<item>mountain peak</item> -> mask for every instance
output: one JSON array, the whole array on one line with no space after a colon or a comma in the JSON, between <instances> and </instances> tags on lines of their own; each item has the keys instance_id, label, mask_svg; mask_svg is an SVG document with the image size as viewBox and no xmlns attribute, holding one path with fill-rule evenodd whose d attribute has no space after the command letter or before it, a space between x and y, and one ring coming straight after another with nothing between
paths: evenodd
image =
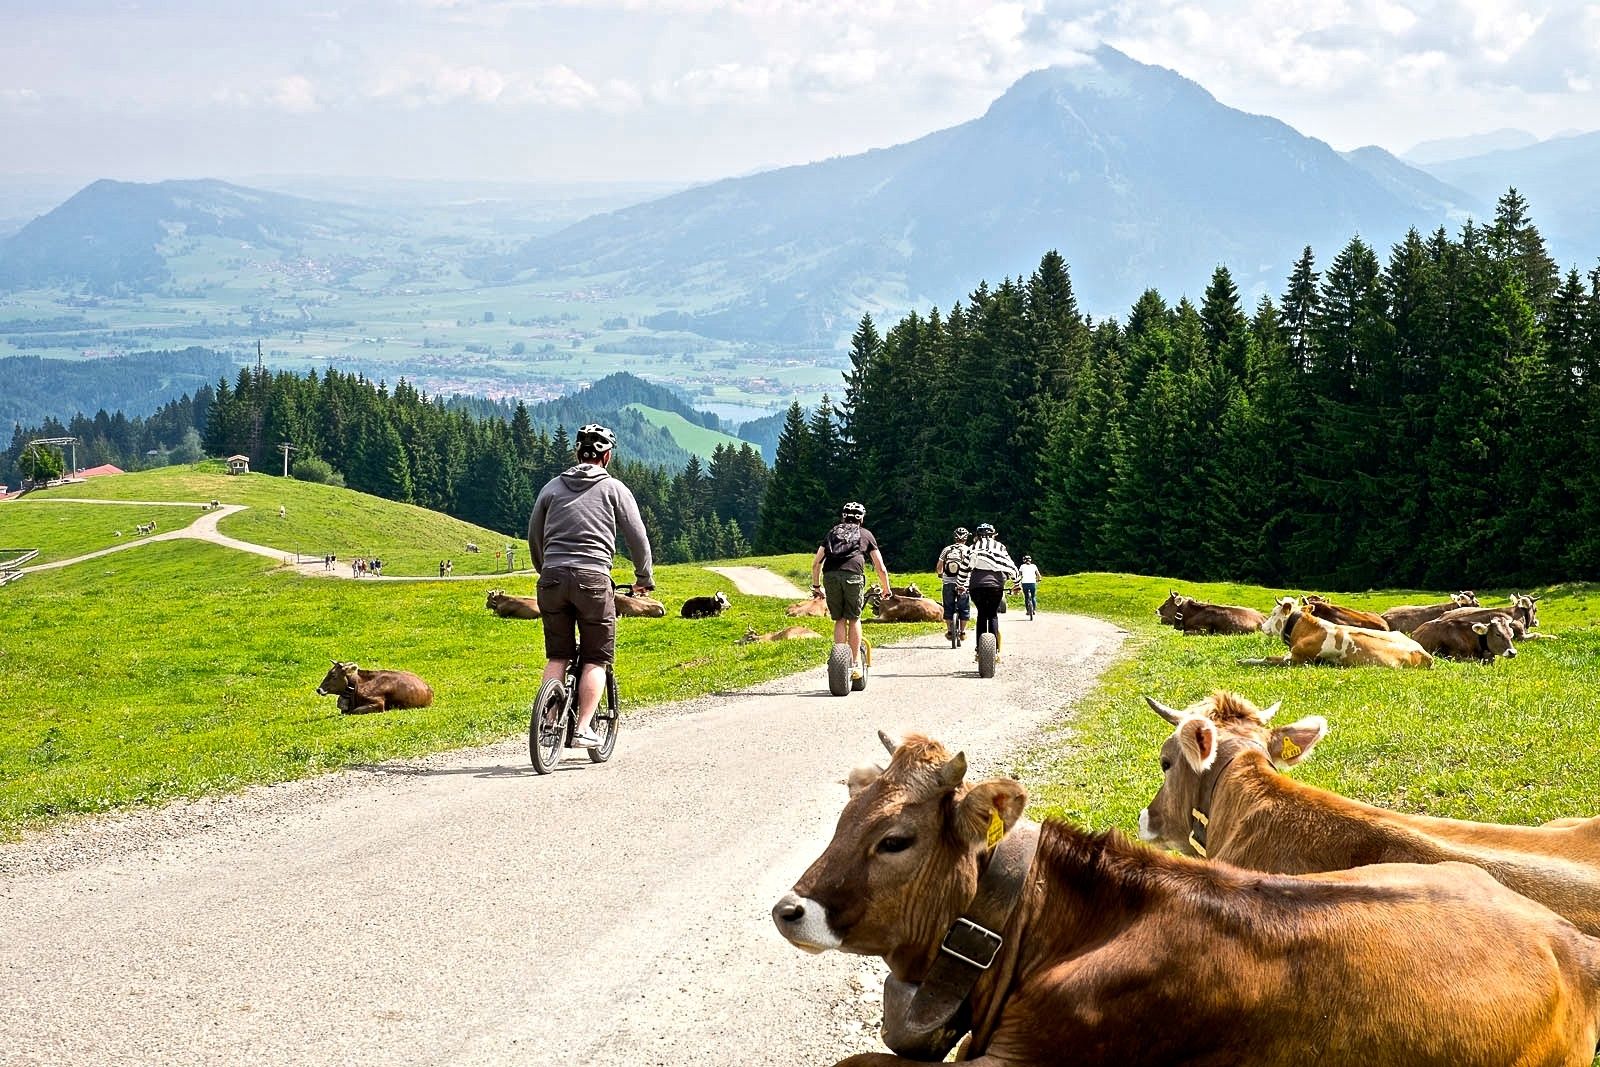
<instances>
[{"instance_id":1,"label":"mountain peak","mask_svg":"<svg viewBox=\"0 0 1600 1067\"><path fill-rule=\"evenodd\" d=\"M1101 44L1076 62L1057 64L1032 71L1017 80L989 109L990 113L1001 113L1044 100L1062 102L1078 99L1124 100L1146 106L1165 104L1181 96L1197 102L1214 103L1214 98L1200 86L1170 69L1143 63L1107 44Z\"/></svg>"}]
</instances>

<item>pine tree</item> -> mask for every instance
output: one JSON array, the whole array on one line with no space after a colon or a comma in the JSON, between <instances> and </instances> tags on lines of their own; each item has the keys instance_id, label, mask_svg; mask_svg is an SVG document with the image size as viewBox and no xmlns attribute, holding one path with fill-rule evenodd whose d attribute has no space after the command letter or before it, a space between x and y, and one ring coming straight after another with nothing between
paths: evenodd
<instances>
[{"instance_id":1,"label":"pine tree","mask_svg":"<svg viewBox=\"0 0 1600 1067\"><path fill-rule=\"evenodd\" d=\"M761 507L757 551L764 554L803 551L817 543L819 535L813 528L820 504L809 487L808 472L802 468L811 446L804 412L797 400L789 407L778 442L772 472Z\"/></svg>"}]
</instances>

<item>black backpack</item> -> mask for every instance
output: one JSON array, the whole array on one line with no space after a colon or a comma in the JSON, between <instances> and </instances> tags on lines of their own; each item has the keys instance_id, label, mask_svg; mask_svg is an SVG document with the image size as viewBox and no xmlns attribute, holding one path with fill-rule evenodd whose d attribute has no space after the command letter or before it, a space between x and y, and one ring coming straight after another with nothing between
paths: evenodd
<instances>
[{"instance_id":1,"label":"black backpack","mask_svg":"<svg viewBox=\"0 0 1600 1067\"><path fill-rule=\"evenodd\" d=\"M862 528L859 524L841 523L832 528L826 536L823 545L825 553L824 570L838 570L847 562L853 558L862 556L861 541Z\"/></svg>"}]
</instances>

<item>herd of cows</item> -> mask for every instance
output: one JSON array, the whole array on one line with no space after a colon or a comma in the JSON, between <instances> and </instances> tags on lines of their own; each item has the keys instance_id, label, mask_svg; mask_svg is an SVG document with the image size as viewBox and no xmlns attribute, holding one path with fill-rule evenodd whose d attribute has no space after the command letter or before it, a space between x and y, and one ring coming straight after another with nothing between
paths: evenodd
<instances>
[{"instance_id":1,"label":"herd of cows","mask_svg":"<svg viewBox=\"0 0 1600 1067\"><path fill-rule=\"evenodd\" d=\"M1335 604L1320 596L1282 597L1268 615L1247 607L1206 603L1172 591L1156 611L1161 622L1188 634L1233 634L1261 632L1282 637L1289 650L1281 657L1244 661L1262 666L1319 663L1430 668L1435 657L1484 661L1517 656L1515 642L1543 637L1532 632L1537 625L1537 597L1513 593L1505 606L1482 607L1473 591L1460 591L1444 602L1426 605L1403 605L1377 613Z\"/></svg>"}]
</instances>

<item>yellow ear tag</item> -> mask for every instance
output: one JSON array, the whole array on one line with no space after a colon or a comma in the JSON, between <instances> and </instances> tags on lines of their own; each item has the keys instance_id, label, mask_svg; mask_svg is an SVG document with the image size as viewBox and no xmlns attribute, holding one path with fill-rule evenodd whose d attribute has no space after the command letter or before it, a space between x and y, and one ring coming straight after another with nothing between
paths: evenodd
<instances>
[{"instance_id":1,"label":"yellow ear tag","mask_svg":"<svg viewBox=\"0 0 1600 1067\"><path fill-rule=\"evenodd\" d=\"M987 829L987 844L989 848L995 847L1005 835L1005 826L998 812L991 811L990 819Z\"/></svg>"},{"instance_id":2,"label":"yellow ear tag","mask_svg":"<svg viewBox=\"0 0 1600 1067\"><path fill-rule=\"evenodd\" d=\"M1300 755L1303 750L1286 735L1281 736L1281 754L1284 759L1292 759Z\"/></svg>"}]
</instances>

